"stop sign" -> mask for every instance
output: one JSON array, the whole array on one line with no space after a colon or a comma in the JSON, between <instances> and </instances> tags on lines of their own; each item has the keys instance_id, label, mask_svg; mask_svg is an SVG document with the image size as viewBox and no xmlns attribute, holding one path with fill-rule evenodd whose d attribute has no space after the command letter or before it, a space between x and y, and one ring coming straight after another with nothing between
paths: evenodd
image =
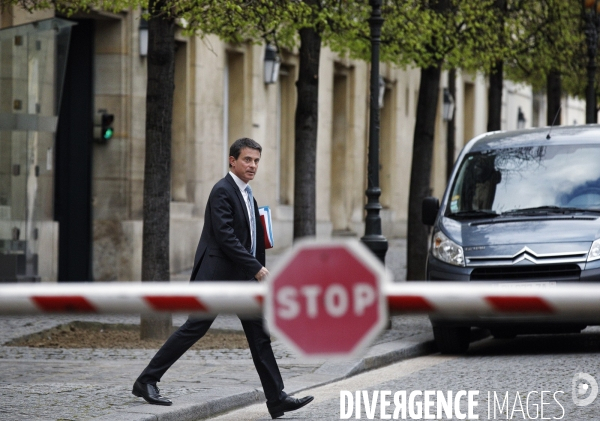
<instances>
[{"instance_id":1,"label":"stop sign","mask_svg":"<svg viewBox=\"0 0 600 421\"><path fill-rule=\"evenodd\" d=\"M268 288L265 306L266 320L271 331L302 355L312 357L337 356L351 356L358 353L376 337L387 323L387 304L382 289L382 284L389 281L389 276L381 262L359 241L340 241L318 242L313 240L300 242L284 256L268 278Z\"/></svg>"}]
</instances>

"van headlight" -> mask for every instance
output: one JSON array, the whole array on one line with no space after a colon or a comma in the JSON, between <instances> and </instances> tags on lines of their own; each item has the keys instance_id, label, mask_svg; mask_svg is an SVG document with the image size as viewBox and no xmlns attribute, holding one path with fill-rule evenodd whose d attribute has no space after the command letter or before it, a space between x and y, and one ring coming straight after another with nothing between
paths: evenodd
<instances>
[{"instance_id":1,"label":"van headlight","mask_svg":"<svg viewBox=\"0 0 600 421\"><path fill-rule=\"evenodd\" d=\"M451 240L439 230L433 235L432 244L432 253L434 257L446 263L458 266L465 266L465 262L463 248Z\"/></svg>"},{"instance_id":2,"label":"van headlight","mask_svg":"<svg viewBox=\"0 0 600 421\"><path fill-rule=\"evenodd\" d=\"M593 261L600 259L600 239L598 239L593 242L588 254L587 260L588 262Z\"/></svg>"}]
</instances>

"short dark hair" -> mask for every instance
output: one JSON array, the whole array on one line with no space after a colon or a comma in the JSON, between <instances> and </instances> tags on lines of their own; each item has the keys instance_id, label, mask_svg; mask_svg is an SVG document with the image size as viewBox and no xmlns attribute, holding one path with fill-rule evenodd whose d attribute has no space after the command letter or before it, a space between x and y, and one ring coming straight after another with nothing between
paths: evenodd
<instances>
[{"instance_id":1,"label":"short dark hair","mask_svg":"<svg viewBox=\"0 0 600 421\"><path fill-rule=\"evenodd\" d=\"M243 148L249 148L257 150L262 154L262 148L260 144L252 139L248 138L240 138L235 141L230 147L229 156L233 156L237 161Z\"/></svg>"}]
</instances>

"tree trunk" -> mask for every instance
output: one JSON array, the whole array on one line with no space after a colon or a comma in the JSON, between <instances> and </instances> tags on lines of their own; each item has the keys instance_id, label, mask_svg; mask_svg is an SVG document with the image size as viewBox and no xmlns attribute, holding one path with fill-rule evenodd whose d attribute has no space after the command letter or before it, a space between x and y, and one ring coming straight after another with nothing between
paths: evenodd
<instances>
[{"instance_id":1,"label":"tree trunk","mask_svg":"<svg viewBox=\"0 0 600 421\"><path fill-rule=\"evenodd\" d=\"M489 80L490 86L488 92L488 114L487 131L494 131L501 130L502 93L503 91L503 61L498 59L492 69ZM495 0L494 5L499 21L499 28L503 28L505 24L505 17L507 13L507 0Z\"/></svg>"},{"instance_id":2,"label":"tree trunk","mask_svg":"<svg viewBox=\"0 0 600 421\"><path fill-rule=\"evenodd\" d=\"M142 281L170 281L169 257L169 242L170 196L171 134L174 85L175 26L173 20L162 16L155 17L164 5L164 0L150 0L149 9L153 17L149 21L149 40L147 62L148 81L146 103L146 139L144 185L143 212ZM164 339L171 333L172 320L170 314L154 314L141 316L141 339L157 338Z\"/></svg>"},{"instance_id":3,"label":"tree trunk","mask_svg":"<svg viewBox=\"0 0 600 421\"><path fill-rule=\"evenodd\" d=\"M487 131L494 131L501 130L502 93L503 89L503 61L498 61L493 68L489 78L489 82L490 84L488 92L488 114Z\"/></svg>"},{"instance_id":4,"label":"tree trunk","mask_svg":"<svg viewBox=\"0 0 600 421\"><path fill-rule=\"evenodd\" d=\"M547 112L547 126L561 125L561 99L562 93L561 76L559 71L552 69L547 76L547 97L548 101Z\"/></svg>"},{"instance_id":5,"label":"tree trunk","mask_svg":"<svg viewBox=\"0 0 600 421\"><path fill-rule=\"evenodd\" d=\"M422 223L421 216L421 208L423 199L430 194L430 184L434 138L435 123L438 101L441 70L441 65L421 69L421 74L413 146L409 199L408 231L407 240L407 280L425 280L425 268L428 249L427 241L429 228Z\"/></svg>"},{"instance_id":6,"label":"tree trunk","mask_svg":"<svg viewBox=\"0 0 600 421\"><path fill-rule=\"evenodd\" d=\"M597 123L597 111L596 77L597 67L596 61L598 52L598 31L596 11L586 9L584 14L585 18L585 29L588 58L587 71L586 104L586 124L592 124Z\"/></svg>"},{"instance_id":7,"label":"tree trunk","mask_svg":"<svg viewBox=\"0 0 600 421\"><path fill-rule=\"evenodd\" d=\"M321 41L320 36L312 27L299 30L301 43L299 53L299 72L297 84L298 99L295 120L295 157L294 190L294 239L316 235L316 155L317 147L319 68Z\"/></svg>"},{"instance_id":8,"label":"tree trunk","mask_svg":"<svg viewBox=\"0 0 600 421\"><path fill-rule=\"evenodd\" d=\"M451 119L447 123L447 129L446 144L447 148L446 155L446 181L448 182L450 178L453 168L455 160L455 112L454 112ZM448 74L448 89L453 99L456 100L456 69L451 69Z\"/></svg>"},{"instance_id":9,"label":"tree trunk","mask_svg":"<svg viewBox=\"0 0 600 421\"><path fill-rule=\"evenodd\" d=\"M597 123L597 106L596 91L595 82L596 72L597 68L595 64L595 58L590 60L587 69L587 76L586 99L586 124L593 124Z\"/></svg>"}]
</instances>

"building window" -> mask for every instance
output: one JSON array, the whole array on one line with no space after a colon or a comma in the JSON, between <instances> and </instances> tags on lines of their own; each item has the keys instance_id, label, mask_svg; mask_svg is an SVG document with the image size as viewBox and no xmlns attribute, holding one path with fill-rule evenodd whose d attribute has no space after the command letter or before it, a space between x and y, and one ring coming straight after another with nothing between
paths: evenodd
<instances>
[{"instance_id":1,"label":"building window","mask_svg":"<svg viewBox=\"0 0 600 421\"><path fill-rule=\"evenodd\" d=\"M464 85L464 103L463 126L464 127L463 144L465 144L475 136L475 122L473 118L475 114L475 84L466 82Z\"/></svg>"},{"instance_id":2,"label":"building window","mask_svg":"<svg viewBox=\"0 0 600 421\"><path fill-rule=\"evenodd\" d=\"M279 153L278 168L278 193L279 203L283 205L292 205L294 193L294 168L295 146L295 110L296 106L295 71L295 67L283 65L280 70L277 107L278 121L277 132Z\"/></svg>"},{"instance_id":3,"label":"building window","mask_svg":"<svg viewBox=\"0 0 600 421\"><path fill-rule=\"evenodd\" d=\"M333 83L332 126L331 134L330 213L333 235L356 235L353 230L352 219L354 208L359 203L356 199L355 192L360 191L362 186L362 180L347 176L352 173L356 163L354 153L353 123L351 114L353 97L352 92L353 82L352 69L341 65L336 65Z\"/></svg>"},{"instance_id":4,"label":"building window","mask_svg":"<svg viewBox=\"0 0 600 421\"><path fill-rule=\"evenodd\" d=\"M188 201L187 188L187 173L188 141L187 143L188 131L187 126L189 121L188 114L189 109L188 90L188 70L187 43L183 42L176 42L175 64L174 69L175 74L174 77L175 81L173 101L172 140L172 154L171 177L172 189L171 193L173 201Z\"/></svg>"},{"instance_id":5,"label":"building window","mask_svg":"<svg viewBox=\"0 0 600 421\"><path fill-rule=\"evenodd\" d=\"M245 84L244 59L244 54L239 52L227 51L224 78L224 103L223 107L224 117L224 125L223 129L224 139L224 165L227 173L228 167L228 163L229 147L235 140L244 136L244 106Z\"/></svg>"},{"instance_id":6,"label":"building window","mask_svg":"<svg viewBox=\"0 0 600 421\"><path fill-rule=\"evenodd\" d=\"M386 82L383 100L383 108L380 109L380 171L381 203L384 208L388 208L392 207L392 200L393 194L392 189L394 184L393 180L395 176L394 172L395 152L395 144L394 140L395 126L395 122L394 115L396 106L395 97L393 94L393 83Z\"/></svg>"}]
</instances>

